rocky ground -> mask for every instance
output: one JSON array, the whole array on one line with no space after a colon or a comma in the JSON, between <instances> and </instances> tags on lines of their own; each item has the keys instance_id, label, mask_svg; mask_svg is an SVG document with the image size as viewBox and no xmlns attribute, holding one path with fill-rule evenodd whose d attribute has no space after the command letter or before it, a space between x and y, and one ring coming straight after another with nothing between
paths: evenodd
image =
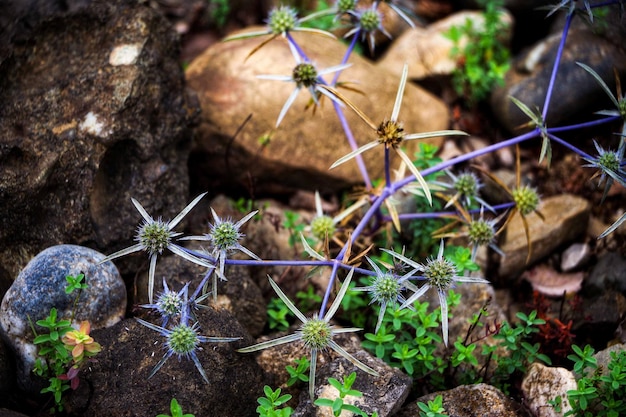
<instances>
[{"instance_id":1,"label":"rocky ground","mask_svg":"<svg viewBox=\"0 0 626 417\"><path fill-rule=\"evenodd\" d=\"M250 201L261 210L257 220L247 223L245 246L262 259L292 259L295 253L284 224L287 211L297 212L303 222L315 216L315 190L322 193L325 213L337 212L345 193L355 192L362 183L355 163L328 170L329 164L350 151L330 105L306 113L307 95L301 94L277 130L274 122L293 85L257 80L256 74L288 74L293 65L291 55L278 38L250 57L249 53L260 41L219 42L225 35L263 23L272 2L230 2L231 11L219 22L218 3L192 0L114 1L84 0L59 2L9 2L0 8L0 127L0 295L4 296L0 317L4 343L0 345L0 416L47 415L51 399L37 394L44 382L30 372L36 355L27 316L35 320L55 305L72 311L72 299L63 293L64 265L95 272L84 305L100 306L99 312L82 311L94 324L93 336L105 349L83 374L78 389L69 393L67 415L154 415L165 412L173 396L198 417L218 413L236 416L253 416L263 385L280 386L286 377L284 367L303 354L298 348L270 349L255 357L233 351L268 335L265 306L273 294L265 276L277 277L289 297L306 288L303 269L281 267L231 267L228 283L220 283L218 305L198 317L204 331L218 337L242 337L237 342L206 347L198 354L208 373L209 387L205 386L191 361L172 359L152 379L146 379L162 352L152 330L138 324L134 317L149 318L138 305L147 303L148 263L143 255L114 260L119 271L105 271L99 279L97 257L68 246L43 255L39 264L27 263L44 249L62 243L80 245L107 254L132 245L139 217L130 197L165 219L171 218L196 195L209 191L183 222L185 232L196 236L207 232L211 206L222 218L243 216L234 201ZM506 148L472 162L512 187L517 176L539 189L542 217L527 215L532 243L530 260L523 224L517 217L497 239L505 259L491 251L478 254L482 273L493 285L459 287L463 299L450 322L451 341L467 332L467 320L488 303L489 316L499 322L514 321L516 312L537 309L550 324L543 330L544 351L556 365L572 368L566 357L569 344L590 344L598 351L626 343L626 232L623 226L602 240L596 238L624 212L625 188L615 184L602 204L602 189L578 156L555 144L551 167L538 163L542 143L538 140L522 144L520 170L516 173L515 148ZM345 76L362 81L352 99L373 121L389 117L403 64L408 61L410 82L404 94L402 113L407 133L461 128L469 137L431 140L444 160L496 143L517 134L524 121L506 97L513 95L532 105L542 106L563 19L558 14L548 19L527 2L507 1L508 38L514 61L504 84L486 101L472 107L452 89L450 73L458 62L449 57L450 44L441 33L455 23L481 18L471 1L404 1L422 19L414 31L389 10L384 26L394 39L378 38L376 52L353 57ZM548 126L565 125L589 119L607 104L593 78L578 76L575 61L592 62L605 80L613 80L613 69L626 80L625 24L616 12L599 34L581 22L571 28ZM576 386L574 376L568 369L535 365L514 380L510 396L487 384L464 385L442 393L449 415L549 416L547 400ZM374 379L363 376L356 388L366 393L361 409L384 416L418 416L416 400L431 401L436 393L420 391L401 370L390 367L361 348L357 337L346 337L340 344L381 375ZM203 269L171 255L159 259L156 292L161 291L160 276L169 276L175 289L203 275ZM340 62L347 46L336 41L296 34L296 38L322 68ZM592 154L594 138L605 149L613 144L618 124L575 132L563 137ZM343 358L330 354L319 357L318 382L330 376L341 378L354 367ZM291 389L296 416L324 415L312 406L305 389ZM373 133L352 111L346 115L357 139ZM382 176L382 161L376 154L363 154L374 178ZM485 198L497 203L502 191L485 177ZM315 395L332 395L330 386L319 383ZM323 292L324 276L312 280L315 291ZM111 288L126 287L126 298Z\"/></svg>"}]
</instances>

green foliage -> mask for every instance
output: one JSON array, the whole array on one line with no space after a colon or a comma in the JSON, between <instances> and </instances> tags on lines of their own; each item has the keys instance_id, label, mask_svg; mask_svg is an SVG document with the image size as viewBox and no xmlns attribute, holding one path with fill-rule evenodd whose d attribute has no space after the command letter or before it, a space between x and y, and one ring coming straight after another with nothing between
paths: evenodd
<instances>
[{"instance_id":1,"label":"green foliage","mask_svg":"<svg viewBox=\"0 0 626 417\"><path fill-rule=\"evenodd\" d=\"M48 379L49 385L41 390L41 393L48 393L52 394L55 402L55 407L57 411L63 411L62 398L62 393L70 388L69 381L58 378L69 370L73 359L68 350L63 343L62 338L67 332L73 330L70 320L59 320L57 314L57 308L52 308L49 314L46 318L37 321L36 324L44 329L40 335L33 329L35 336L33 343L39 347L38 356L35 362L34 373L39 376ZM53 408L51 412L56 411Z\"/></svg>"},{"instance_id":2,"label":"green foliage","mask_svg":"<svg viewBox=\"0 0 626 417\"><path fill-rule=\"evenodd\" d=\"M509 59L510 53L507 47L501 42L501 34L507 30L507 25L503 22L501 8L503 4L503 0L482 0L478 2L485 8L483 13L484 19L484 27L480 28L475 26L471 20L467 19L464 25L451 27L446 35L454 44L451 54L459 63L453 74L453 82L457 93L465 98L470 105L474 105L488 96L494 86L503 84L504 77L510 66ZM461 42L464 37L467 41L463 47Z\"/></svg>"},{"instance_id":3,"label":"green foliage","mask_svg":"<svg viewBox=\"0 0 626 417\"><path fill-rule=\"evenodd\" d=\"M75 276L69 275L66 276L67 285L65 289L65 294L70 294L76 290L83 290L87 288L87 284L84 280L84 274L80 273Z\"/></svg>"},{"instance_id":4,"label":"green foliage","mask_svg":"<svg viewBox=\"0 0 626 417\"><path fill-rule=\"evenodd\" d=\"M419 410L419 417L448 417L443 406L443 398L441 395L437 395L434 400L430 401L426 404L422 402L417 403Z\"/></svg>"},{"instance_id":5,"label":"green foliage","mask_svg":"<svg viewBox=\"0 0 626 417\"><path fill-rule=\"evenodd\" d=\"M302 26L305 27L319 29L325 31L330 31L336 27L335 20L331 8L331 3L325 0L320 0L316 2L316 8L312 13L318 13L322 15L318 18L309 20L302 22ZM324 15L323 11L328 13Z\"/></svg>"},{"instance_id":6,"label":"green foliage","mask_svg":"<svg viewBox=\"0 0 626 417\"><path fill-rule=\"evenodd\" d=\"M303 357L295 361L296 367L289 365L286 366L286 369L290 376L287 382L287 386L293 386L297 381L308 382L310 377L307 374L308 369L309 371L310 363L307 357L303 355Z\"/></svg>"},{"instance_id":7,"label":"green foliage","mask_svg":"<svg viewBox=\"0 0 626 417\"><path fill-rule=\"evenodd\" d=\"M289 309L283 301L279 298L272 298L267 306L268 324L270 329L274 329L278 331L283 331L287 330L290 324L288 319L294 317L293 313Z\"/></svg>"},{"instance_id":8,"label":"green foliage","mask_svg":"<svg viewBox=\"0 0 626 417\"><path fill-rule=\"evenodd\" d=\"M300 300L299 304L302 312L307 312L311 311L322 302L322 298L320 295L316 293L313 285L308 285L305 291L298 291L296 294L296 299Z\"/></svg>"},{"instance_id":9,"label":"green foliage","mask_svg":"<svg viewBox=\"0 0 626 417\"><path fill-rule=\"evenodd\" d=\"M259 405L256 410L260 417L290 417L293 411L291 407L277 408L288 402L293 397L289 394L281 395L281 389L277 388L274 392L267 384L264 388L265 397L260 397L257 401Z\"/></svg>"},{"instance_id":10,"label":"green foliage","mask_svg":"<svg viewBox=\"0 0 626 417\"><path fill-rule=\"evenodd\" d=\"M582 376L577 382L577 389L568 391L567 395L572 409L565 414L567 416L571 415L589 417L618 417L626 414L626 351L610 352L610 360L605 369L599 369L596 360L593 356L594 350L588 344L584 349L572 344L573 354L567 357L575 363L573 369L577 374Z\"/></svg>"},{"instance_id":11,"label":"green foliage","mask_svg":"<svg viewBox=\"0 0 626 417\"><path fill-rule=\"evenodd\" d=\"M529 315L519 312L515 316L520 320L513 326L505 322L501 327L500 331L493 336L500 341L500 345L508 355L502 356L495 354L495 347L484 346L483 350L483 354L493 354L493 359L497 365L490 383L507 393L511 376L515 374L522 374L526 372L529 365L536 361L541 361L549 365L551 364L550 358L544 354L540 353L540 347L538 343L532 344L529 342L534 334L539 332L538 325L545 324L545 320L537 318L537 311L532 311Z\"/></svg>"},{"instance_id":12,"label":"green foliage","mask_svg":"<svg viewBox=\"0 0 626 417\"><path fill-rule=\"evenodd\" d=\"M444 253L444 257L452 262L455 266L459 274L463 275L465 271L477 271L481 268L471 259L472 253L471 249L465 247L457 246L451 246L446 247Z\"/></svg>"},{"instance_id":13,"label":"green foliage","mask_svg":"<svg viewBox=\"0 0 626 417\"><path fill-rule=\"evenodd\" d=\"M285 218L283 222L283 226L289 233L289 240L288 240L290 247L294 248L296 243L300 238L300 234L304 231L306 224L300 219L300 215L297 213L289 210L285 210L284 214Z\"/></svg>"},{"instance_id":14,"label":"green foliage","mask_svg":"<svg viewBox=\"0 0 626 417\"><path fill-rule=\"evenodd\" d=\"M346 396L361 397L364 395L359 391L351 388L356 379L356 372L353 372L344 379L343 383L334 378L328 378L328 382L339 391L339 397L333 400L328 398L319 398L313 403L317 406L322 407L330 407L332 410L335 417L340 416L343 411L346 410L357 416L368 417L361 409L351 404L345 403Z\"/></svg>"},{"instance_id":15,"label":"green foliage","mask_svg":"<svg viewBox=\"0 0 626 417\"><path fill-rule=\"evenodd\" d=\"M160 414L155 417L196 417L192 414L188 414L188 413L183 414L182 408L178 402L175 398L172 398L171 402L170 403L170 411L171 415L165 414Z\"/></svg>"}]
</instances>

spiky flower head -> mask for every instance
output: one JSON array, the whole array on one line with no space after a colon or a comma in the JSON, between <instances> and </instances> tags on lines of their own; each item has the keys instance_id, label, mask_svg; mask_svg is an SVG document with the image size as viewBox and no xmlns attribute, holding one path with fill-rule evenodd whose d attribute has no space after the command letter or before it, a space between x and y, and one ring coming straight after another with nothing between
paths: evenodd
<instances>
[{"instance_id":1,"label":"spiky flower head","mask_svg":"<svg viewBox=\"0 0 626 417\"><path fill-rule=\"evenodd\" d=\"M616 151L605 151L603 150L600 154L597 159L597 165L605 170L609 170L614 172L618 172L620 168L620 159Z\"/></svg>"},{"instance_id":2,"label":"spiky flower head","mask_svg":"<svg viewBox=\"0 0 626 417\"><path fill-rule=\"evenodd\" d=\"M240 241L245 235L239 231L239 229L231 220L227 219L220 222L216 222L210 225L210 229L209 238L214 248L220 251L231 251L236 248Z\"/></svg>"},{"instance_id":3,"label":"spiky flower head","mask_svg":"<svg viewBox=\"0 0 626 417\"><path fill-rule=\"evenodd\" d=\"M373 8L371 9L367 9L363 11L360 15L360 19L359 20L361 29L365 32L372 32L376 30L380 27L381 23L381 17L379 12Z\"/></svg>"},{"instance_id":4,"label":"spiky flower head","mask_svg":"<svg viewBox=\"0 0 626 417\"><path fill-rule=\"evenodd\" d=\"M311 231L316 239L322 240L327 237L325 236L332 237L336 229L333 218L326 215L317 216L311 220Z\"/></svg>"},{"instance_id":5,"label":"spiky flower head","mask_svg":"<svg viewBox=\"0 0 626 417\"><path fill-rule=\"evenodd\" d=\"M398 281L398 279L392 274L387 272L376 276L372 284L372 289L371 293L373 302L384 303L391 303L396 301L403 287Z\"/></svg>"},{"instance_id":6,"label":"spiky flower head","mask_svg":"<svg viewBox=\"0 0 626 417\"><path fill-rule=\"evenodd\" d=\"M342 14L350 12L355 10L357 1L355 0L338 0L336 4L337 10L339 14Z\"/></svg>"},{"instance_id":7,"label":"spiky flower head","mask_svg":"<svg viewBox=\"0 0 626 417\"><path fill-rule=\"evenodd\" d=\"M495 227L493 221L486 220L482 218L477 219L479 220L473 220L469 222L468 229L468 237L471 244L479 246L490 244L493 240L495 236Z\"/></svg>"},{"instance_id":8,"label":"spiky flower head","mask_svg":"<svg viewBox=\"0 0 626 417\"><path fill-rule=\"evenodd\" d=\"M540 203L540 199L538 194L535 188L528 186L524 185L524 186L519 187L512 190L512 197L515 203L516 207L519 211L521 215L525 216L536 210Z\"/></svg>"},{"instance_id":9,"label":"spiky flower head","mask_svg":"<svg viewBox=\"0 0 626 417\"><path fill-rule=\"evenodd\" d=\"M459 193L461 197L466 198L471 198L477 195L479 189L481 185L476 175L470 172L464 172L459 175L456 178L453 185L455 190Z\"/></svg>"},{"instance_id":10,"label":"spiky flower head","mask_svg":"<svg viewBox=\"0 0 626 417\"><path fill-rule=\"evenodd\" d=\"M330 325L326 320L320 319L316 316L303 323L299 330L301 336L301 340L308 349L313 349L322 350L327 348L330 343L332 335L332 329Z\"/></svg>"},{"instance_id":11,"label":"spiky flower head","mask_svg":"<svg viewBox=\"0 0 626 417\"><path fill-rule=\"evenodd\" d=\"M288 31L292 30L296 28L298 22L297 11L291 7L283 5L272 10L269 15L268 22L269 27L273 34L281 34Z\"/></svg>"},{"instance_id":12,"label":"spiky flower head","mask_svg":"<svg viewBox=\"0 0 626 417\"><path fill-rule=\"evenodd\" d=\"M188 324L181 323L173 328L167 337L166 344L168 348L175 354L180 357L184 356L187 357L193 352L195 352L200 342L199 336L196 330L197 327L195 323L191 328Z\"/></svg>"},{"instance_id":13,"label":"spiky flower head","mask_svg":"<svg viewBox=\"0 0 626 417\"><path fill-rule=\"evenodd\" d=\"M298 88L305 87L307 88L315 86L318 82L317 79L318 75L317 71L314 65L310 63L306 62L301 63L297 64L293 71L293 79L296 84Z\"/></svg>"},{"instance_id":14,"label":"spiky flower head","mask_svg":"<svg viewBox=\"0 0 626 417\"><path fill-rule=\"evenodd\" d=\"M387 149L391 147L396 148L402 143L404 136L404 131L402 123L397 122L393 120L387 120L382 122L379 126L377 130L378 139L379 143L383 143Z\"/></svg>"},{"instance_id":15,"label":"spiky flower head","mask_svg":"<svg viewBox=\"0 0 626 417\"><path fill-rule=\"evenodd\" d=\"M161 254L165 248L167 248L172 238L177 235L170 230L169 229L166 223L160 218L151 222L144 219L142 223L138 228L135 240L141 244L150 255L157 254Z\"/></svg>"},{"instance_id":16,"label":"spiky flower head","mask_svg":"<svg viewBox=\"0 0 626 417\"><path fill-rule=\"evenodd\" d=\"M456 266L452 262L445 258L441 257L429 258L424 267L423 275L428 281L430 285L442 291L448 290L452 285L457 274Z\"/></svg>"}]
</instances>

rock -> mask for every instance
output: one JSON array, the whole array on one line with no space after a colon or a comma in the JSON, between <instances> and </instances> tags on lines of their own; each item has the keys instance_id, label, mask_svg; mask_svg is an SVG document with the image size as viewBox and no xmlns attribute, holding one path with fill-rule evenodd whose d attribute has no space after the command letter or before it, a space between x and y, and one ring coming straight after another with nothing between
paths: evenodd
<instances>
[{"instance_id":1,"label":"rock","mask_svg":"<svg viewBox=\"0 0 626 417\"><path fill-rule=\"evenodd\" d=\"M594 354L594 356L596 359L600 375L605 376L609 374L608 364L612 361L611 354L614 353L618 355L622 352L626 351L626 344L619 343L608 347Z\"/></svg>"},{"instance_id":2,"label":"rock","mask_svg":"<svg viewBox=\"0 0 626 417\"><path fill-rule=\"evenodd\" d=\"M256 399L262 395L262 373L251 355L238 354L235 350L254 341L226 310L199 309L200 334L204 336L225 337L243 337L241 341L235 342L203 343L196 352L209 380L208 385L204 381L191 359L170 357L151 379L150 374L165 352L163 346L164 338L158 333L132 319L124 320L113 327L93 332L93 336L104 348L93 363L80 374L81 382L78 390L71 393L67 407L71 415L152 416L169 412L169 405L172 398L176 398L185 412L201 416L219 415L238 416L252 416L256 407Z\"/></svg>"},{"instance_id":3,"label":"rock","mask_svg":"<svg viewBox=\"0 0 626 417\"><path fill-rule=\"evenodd\" d=\"M562 194L544 199L538 209L546 219L544 221L534 212L526 216L532 245L532 249L529 265L550 254L556 248L571 241L586 231L590 210L590 203L583 198L568 194ZM525 267L528 250L525 232L520 214L516 214L507 226L505 239L500 239L499 247L506 255L501 261L498 271L499 275L508 279L512 279L519 275Z\"/></svg>"},{"instance_id":4,"label":"rock","mask_svg":"<svg viewBox=\"0 0 626 417\"><path fill-rule=\"evenodd\" d=\"M32 256L47 247L62 242L88 244L106 253L119 249L134 237L139 215L130 200L131 196L139 200L149 213L173 216L188 195L187 163L190 139L189 129L198 108L184 92L184 82L179 62L177 36L158 12L133 0L94 0L86 7L73 9L32 29L32 36L14 45L11 57L3 61L0 67L0 101L4 103L0 120L0 275L14 277Z\"/></svg>"},{"instance_id":5,"label":"rock","mask_svg":"<svg viewBox=\"0 0 626 417\"><path fill-rule=\"evenodd\" d=\"M549 367L539 363L531 364L525 377L522 383L522 391L527 405L536 417L561 417L572 408L568 401L567 390L577 390L577 383L573 373L565 368L555 367ZM561 408L561 412L557 412L549 402L554 400L558 396L562 398Z\"/></svg>"},{"instance_id":6,"label":"rock","mask_svg":"<svg viewBox=\"0 0 626 417\"><path fill-rule=\"evenodd\" d=\"M626 315L626 297L621 293L611 289L608 289L600 295L596 296L590 296L583 292L583 299L572 329L572 333L576 334L576 339L580 345L584 345L583 341L591 345L597 350L605 348L613 337L616 330Z\"/></svg>"},{"instance_id":7,"label":"rock","mask_svg":"<svg viewBox=\"0 0 626 417\"><path fill-rule=\"evenodd\" d=\"M582 266L586 262L588 261L591 256L591 250L590 246L586 243L575 243L570 246L562 253L561 258L561 264L560 266L562 271L567 272L574 270Z\"/></svg>"},{"instance_id":8,"label":"rock","mask_svg":"<svg viewBox=\"0 0 626 417\"><path fill-rule=\"evenodd\" d=\"M362 391L364 396L355 400L355 404L369 415L374 411L378 411L380 417L392 415L402 404L408 395L411 387L411 378L400 371L387 365L381 360L374 357L362 349L359 339L356 335L341 334L333 338L336 342L360 361L378 372L379 376L375 377L365 373L354 366L347 360L330 349L319 355L316 370L315 398L322 396L326 397L335 395L326 380L331 377L341 380L354 371L357 371L357 378L353 388ZM296 384L290 387L285 386L289 376L285 369L288 364L294 366L294 361L304 356L310 359L310 352L300 343L287 343L260 351L257 357L257 362L266 373L268 384L281 388L283 393L289 393L300 401L291 417L315 416L320 417L328 415L328 409L321 407L314 407L309 396L307 383ZM258 342L269 339L263 336ZM271 337L282 336L282 333Z\"/></svg>"},{"instance_id":9,"label":"rock","mask_svg":"<svg viewBox=\"0 0 626 417\"><path fill-rule=\"evenodd\" d=\"M405 32L393 42L383 57L377 61L377 67L386 69L400 77L404 63L409 63L409 78L420 79L437 75L451 75L457 65L456 59L450 55L454 43L444 35L454 26L464 26L469 19L475 28L482 28L484 24L484 18L482 12L476 11L462 11L453 14L432 24L425 28L416 28ZM513 18L508 12L503 11L502 19L508 26L508 31L499 34L503 43L508 44L511 40L513 24ZM464 39L461 43L462 49L468 39Z\"/></svg>"},{"instance_id":10,"label":"rock","mask_svg":"<svg viewBox=\"0 0 626 417\"><path fill-rule=\"evenodd\" d=\"M277 38L246 59L247 55L263 40L253 39L215 44L192 62L186 70L188 85L197 92L203 111L202 120L190 162L190 170L199 188L216 190L254 189L255 193L292 191L296 189L334 191L363 182L356 163L351 161L329 171L331 164L351 151L339 122L328 99L314 111L303 111L310 98L308 91L301 91L279 127L274 129L278 114L295 87L293 83L257 79L256 75L269 74L287 75L292 73L295 61L284 39ZM342 92L376 124L390 117L400 79L377 67L353 53L348 62L353 65L343 72L339 82L351 81L363 94L346 91ZM407 85L399 117L407 133L446 129L448 125L448 110L440 100L414 85ZM339 64L347 47L339 41L320 36L305 36L294 32L294 37L311 59L322 69ZM376 133L346 106L344 113L359 146L376 139ZM372 179L383 174L383 149L376 148L362 154ZM409 141L406 152L411 156L418 146L417 141ZM267 135L271 137L269 144L261 145L258 140ZM441 144L440 138L430 142ZM394 166L400 158L394 157ZM240 126L242 130L234 137Z\"/></svg>"},{"instance_id":11,"label":"rock","mask_svg":"<svg viewBox=\"0 0 626 417\"><path fill-rule=\"evenodd\" d=\"M432 393L418 398L417 402L426 403L433 400L437 395L441 395L443 399L443 407L447 415L453 417L495 416L502 417L522 417L526 415L521 413L521 405L517 404L498 389L487 384L481 383L473 385L463 385L450 390ZM404 407L394 417L415 417L421 415L416 402L412 402Z\"/></svg>"},{"instance_id":12,"label":"rock","mask_svg":"<svg viewBox=\"0 0 626 417\"><path fill-rule=\"evenodd\" d=\"M611 289L619 292L626 293L626 258L621 254L617 252L610 252L600 258L596 264L594 265L585 281L584 288L585 292L590 295L597 295Z\"/></svg>"},{"instance_id":13,"label":"rock","mask_svg":"<svg viewBox=\"0 0 626 417\"><path fill-rule=\"evenodd\" d=\"M357 377L352 388L363 393L363 397L348 396L344 399L345 403L352 404L358 407L369 416L376 412L379 417L393 416L399 410L409 394L412 382L411 378L400 371L387 365L379 359L373 357L361 349L354 354L356 358L374 369L379 373L379 377L373 377L359 370L346 359L341 357L318 368L317 379L318 383L315 390L315 398L327 398L333 400L339 397L339 391L327 382L330 377L342 381L353 372L357 372ZM306 417L310 416L323 417L334 417L331 407L314 407L307 392L303 392L300 396L300 402L291 417Z\"/></svg>"},{"instance_id":14,"label":"rock","mask_svg":"<svg viewBox=\"0 0 626 417\"><path fill-rule=\"evenodd\" d=\"M18 386L27 391L36 391L40 380L35 378L32 372L37 355L37 347L32 343L33 337L30 324L49 316L51 308L57 308L57 317L68 319L74 316L74 324L84 320L89 320L93 330L114 325L124 316L126 308L126 289L117 269L111 262L97 264L105 256L91 249L73 245L58 245L44 250L29 262L4 297L0 309L0 327L1 335L17 356ZM75 306L76 294L66 294L66 276L84 274L87 288L81 291Z\"/></svg>"},{"instance_id":15,"label":"rock","mask_svg":"<svg viewBox=\"0 0 626 417\"><path fill-rule=\"evenodd\" d=\"M0 340L0 396L7 398L8 392L13 388L11 382L15 380L15 371L14 360L10 355L9 351L1 337ZM1 417L1 410L0 415Z\"/></svg>"},{"instance_id":16,"label":"rock","mask_svg":"<svg viewBox=\"0 0 626 417\"><path fill-rule=\"evenodd\" d=\"M580 30L570 30L564 50L546 121L547 127L553 127L572 122L580 122L582 117L588 117L595 111L611 108L612 104L596 80L575 62L581 62L591 67L604 80L611 90L615 92L615 83L614 68L623 80L626 76L626 50L586 30ZM538 42L529 50L514 59L511 69L505 77L505 85L495 89L491 99L491 107L502 125L511 132L519 132L518 127L528 122L528 118L508 97L513 96L525 104L532 110L543 107L556 53L561 37L561 32Z\"/></svg>"},{"instance_id":17,"label":"rock","mask_svg":"<svg viewBox=\"0 0 626 417\"><path fill-rule=\"evenodd\" d=\"M547 265L538 265L524 272L521 276L532 285L533 290L545 295L555 297L561 297L567 294L573 294L578 292L581 288L584 277L584 272L568 273L559 273L551 267Z\"/></svg>"}]
</instances>

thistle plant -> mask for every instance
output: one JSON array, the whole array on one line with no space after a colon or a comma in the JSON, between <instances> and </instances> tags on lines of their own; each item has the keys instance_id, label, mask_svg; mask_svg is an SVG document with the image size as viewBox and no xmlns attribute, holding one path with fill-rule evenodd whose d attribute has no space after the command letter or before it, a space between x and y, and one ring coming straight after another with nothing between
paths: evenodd
<instances>
[{"instance_id":1,"label":"thistle plant","mask_svg":"<svg viewBox=\"0 0 626 417\"><path fill-rule=\"evenodd\" d=\"M477 175L470 171L464 171L458 174L454 174L449 170L445 170L446 174L452 180L451 184L445 183L441 183L442 186L454 193L451 198L449 198L444 208L448 208L458 201L468 209L476 202L493 212L496 211L487 202L480 197L479 192L483 185Z\"/></svg>"},{"instance_id":2,"label":"thistle plant","mask_svg":"<svg viewBox=\"0 0 626 417\"><path fill-rule=\"evenodd\" d=\"M197 322L190 326L188 323L188 314L183 314L180 319L180 323L170 329L155 325L139 318L135 318L139 323L157 332L165 338L164 346L167 351L162 358L153 369L148 378L154 376L170 357L175 355L180 362L181 358L191 359L194 363L203 380L208 384L209 380L198 358L196 353L201 343L213 343L232 342L242 339L239 337L214 337L202 336L198 333L199 325Z\"/></svg>"},{"instance_id":3,"label":"thistle plant","mask_svg":"<svg viewBox=\"0 0 626 417\"><path fill-rule=\"evenodd\" d=\"M309 379L309 395L312 400L314 396L315 378L317 358L318 353L330 348L348 360L360 369L371 375L378 376L377 372L361 362L336 343L332 338L337 334L353 332L363 330L358 328L339 328L329 323L338 309L350 283L354 270L351 269L344 281L332 305L323 317L316 315L308 319L303 313L299 311L279 287L272 278L268 276L269 282L276 293L292 312L302 323L299 329L296 333L263 342L237 350L242 353L248 353L296 341L301 342L311 353Z\"/></svg>"},{"instance_id":4,"label":"thistle plant","mask_svg":"<svg viewBox=\"0 0 626 417\"><path fill-rule=\"evenodd\" d=\"M157 298L156 302L152 304L144 304L140 306L142 307L156 310L162 318L162 327L165 327L168 323L170 319L173 319L182 315L185 308L185 304L187 303L189 283L186 283L182 289L178 292L170 290L164 277L163 279L163 290Z\"/></svg>"},{"instance_id":5,"label":"thistle plant","mask_svg":"<svg viewBox=\"0 0 626 417\"><path fill-rule=\"evenodd\" d=\"M408 289L417 293L418 288L408 280L412 275L412 271L402 276L396 276L392 271L393 267L386 271L382 271L378 265L368 257L365 258L375 272L371 285L363 287L355 287L352 291L364 291L369 293L371 299L370 304L375 303L379 304L380 309L374 333L377 334L383 321L386 309L390 305L394 306L403 305L406 301L403 291Z\"/></svg>"},{"instance_id":6,"label":"thistle plant","mask_svg":"<svg viewBox=\"0 0 626 417\"><path fill-rule=\"evenodd\" d=\"M243 225L249 220L255 216L258 210L251 212L235 223L230 219L221 219L211 207L211 212L214 219L214 223L210 224L210 233L197 236L186 236L180 240L189 240L208 241L211 245L211 254L214 262L218 265L213 276L213 285L212 290L214 301L217 301L217 277L225 281L227 280L224 272L227 258L229 254L235 251L239 251L256 260L260 260L260 258L242 245L240 242L246 235L239 231ZM211 271L206 276L210 276Z\"/></svg>"},{"instance_id":7,"label":"thistle plant","mask_svg":"<svg viewBox=\"0 0 626 417\"><path fill-rule=\"evenodd\" d=\"M409 297L406 300L400 307L400 309L408 307L416 300L423 295L431 288L436 289L440 304L443 341L446 346L448 346L448 316L447 293L457 282L480 283L490 283L486 279L478 277L459 276L455 264L444 257L444 243L442 239L439 250L436 258L429 258L424 265L397 253L386 249L382 249L395 258L405 263L408 267L413 268L412 277L419 280L425 281L423 285ZM418 272L422 273L419 276L414 274Z\"/></svg>"},{"instance_id":8,"label":"thistle plant","mask_svg":"<svg viewBox=\"0 0 626 417\"><path fill-rule=\"evenodd\" d=\"M166 249L181 257L199 265L212 268L212 265L203 260L192 255L179 245L173 243L173 240L182 234L174 231L173 230L191 210L207 193L203 193L197 197L190 203L173 219L168 222L164 222L161 218L155 219L149 215L139 202L133 198L130 199L143 218L143 223L138 227L135 239L138 243L132 246L109 255L98 263L102 263L136 252L141 251L147 252L150 260L148 287L148 293L149 303L153 302L154 281L157 258Z\"/></svg>"},{"instance_id":9,"label":"thistle plant","mask_svg":"<svg viewBox=\"0 0 626 417\"><path fill-rule=\"evenodd\" d=\"M387 170L386 174L387 184L390 184L389 168L389 150L393 149L406 165L420 185L428 201L432 206L432 198L429 187L422 175L413 163L410 157L402 150L401 146L405 141L452 135L466 135L466 133L458 130L446 130L421 133L405 134L402 123L398 121L398 118L401 107L403 95L408 75L408 65L404 65L402 74L390 120L385 120L378 125L374 124L368 117L355 107L351 106L356 112L377 134L377 139L364 145L342 157L332 164L331 169L346 162L360 154L376 147L380 145L384 146L386 166ZM395 212L395 208L389 207L391 211Z\"/></svg>"},{"instance_id":10,"label":"thistle plant","mask_svg":"<svg viewBox=\"0 0 626 417\"><path fill-rule=\"evenodd\" d=\"M315 105L319 104L319 96L323 95L329 98L339 105L343 105L340 99L321 77L324 75L342 71L350 66L350 64L343 64L334 66L324 69L319 69L312 63L302 57L292 42L289 39L289 45L296 63L291 75L258 75L257 78L290 82L297 84L295 88L288 98L280 112L275 127L279 126L285 115L296 99L300 91L304 88L308 90Z\"/></svg>"},{"instance_id":11,"label":"thistle plant","mask_svg":"<svg viewBox=\"0 0 626 417\"><path fill-rule=\"evenodd\" d=\"M391 35L386 31L382 25L382 17L377 8L377 4L373 3L369 9L351 11L350 13L356 20L355 27L348 31L344 37L348 38L353 35L360 36L363 41L367 38L370 50L373 54L375 47L375 32L380 31L386 36L391 39Z\"/></svg>"},{"instance_id":12,"label":"thistle plant","mask_svg":"<svg viewBox=\"0 0 626 417\"><path fill-rule=\"evenodd\" d=\"M295 9L289 6L282 5L274 8L270 11L267 21L267 26L266 30L243 33L227 37L224 41L229 41L245 39L264 36L271 36L252 50L248 55L248 57L255 53L265 45L279 36L287 37L290 32L305 32L323 35L328 37L335 38L335 36L328 32L313 28L303 27L302 23L316 16L299 18Z\"/></svg>"}]
</instances>

